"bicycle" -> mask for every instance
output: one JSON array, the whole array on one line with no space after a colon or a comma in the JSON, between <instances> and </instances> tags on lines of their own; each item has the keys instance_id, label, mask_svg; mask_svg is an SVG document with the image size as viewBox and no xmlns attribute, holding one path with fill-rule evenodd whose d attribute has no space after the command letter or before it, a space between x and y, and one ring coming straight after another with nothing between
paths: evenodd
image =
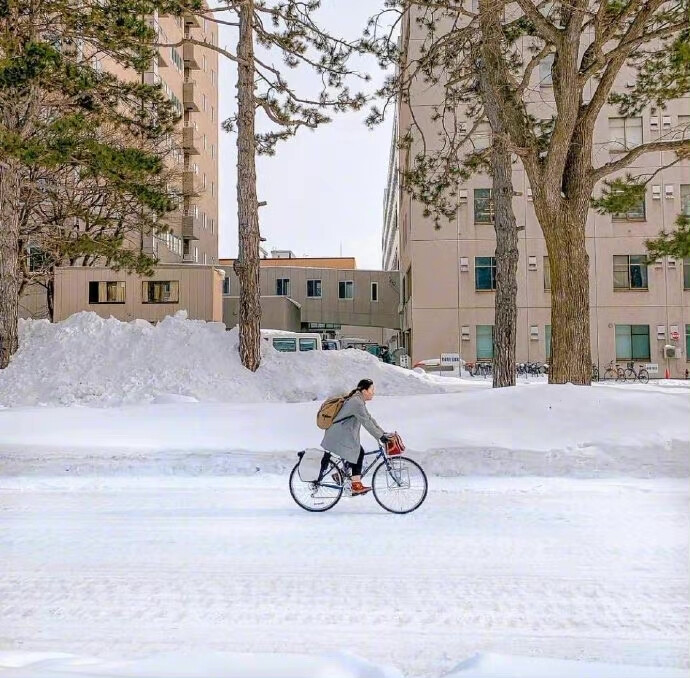
<instances>
[{"instance_id":1,"label":"bicycle","mask_svg":"<svg viewBox=\"0 0 690 678\"><path fill-rule=\"evenodd\" d=\"M625 373L619 364L615 364L614 368L614 362L615 361L611 360L604 372L604 380L610 380L623 381L625 378Z\"/></svg>"},{"instance_id":2,"label":"bicycle","mask_svg":"<svg viewBox=\"0 0 690 678\"><path fill-rule=\"evenodd\" d=\"M648 383L649 379L649 374L647 370L643 367L636 371L634 367L634 362L627 362L627 368L624 373L624 377L626 381L631 381L633 382L637 380L644 384Z\"/></svg>"},{"instance_id":3,"label":"bicycle","mask_svg":"<svg viewBox=\"0 0 690 678\"><path fill-rule=\"evenodd\" d=\"M365 459L361 475L363 479L374 468L371 485L374 498L380 506L391 513L404 514L414 511L425 501L428 490L428 483L426 475L421 466L413 460L402 455L388 456L380 444L377 450L364 453ZM328 460L316 482L306 482L301 480L299 474L299 460L291 471L289 479L289 487L292 498L303 509L310 512L324 512L332 508L339 502L350 483L350 477L344 460L326 452ZM366 458L376 454L369 464Z\"/></svg>"},{"instance_id":4,"label":"bicycle","mask_svg":"<svg viewBox=\"0 0 690 678\"><path fill-rule=\"evenodd\" d=\"M594 363L592 363L591 381L595 381L598 382L599 380L599 370L598 366Z\"/></svg>"}]
</instances>

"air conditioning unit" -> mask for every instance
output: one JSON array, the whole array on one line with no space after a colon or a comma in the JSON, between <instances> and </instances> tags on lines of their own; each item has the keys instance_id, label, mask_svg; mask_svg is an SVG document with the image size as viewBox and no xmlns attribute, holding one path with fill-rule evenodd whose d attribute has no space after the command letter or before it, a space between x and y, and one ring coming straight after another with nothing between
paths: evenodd
<instances>
[{"instance_id":1,"label":"air conditioning unit","mask_svg":"<svg viewBox=\"0 0 690 678\"><path fill-rule=\"evenodd\" d=\"M533 193L531 188L528 188L527 191L527 200L529 201L533 201Z\"/></svg>"},{"instance_id":2,"label":"air conditioning unit","mask_svg":"<svg viewBox=\"0 0 690 678\"><path fill-rule=\"evenodd\" d=\"M468 191L464 189L463 190L459 190L458 195L458 202L461 204L466 204L468 200Z\"/></svg>"},{"instance_id":3,"label":"air conditioning unit","mask_svg":"<svg viewBox=\"0 0 690 678\"><path fill-rule=\"evenodd\" d=\"M468 326L462 326L461 331L461 337L463 341L469 341L470 339L470 327Z\"/></svg>"},{"instance_id":4,"label":"air conditioning unit","mask_svg":"<svg viewBox=\"0 0 690 678\"><path fill-rule=\"evenodd\" d=\"M659 117L657 116L654 116L650 117L650 129L653 130L658 130L659 128Z\"/></svg>"},{"instance_id":5,"label":"air conditioning unit","mask_svg":"<svg viewBox=\"0 0 690 678\"><path fill-rule=\"evenodd\" d=\"M528 259L528 269L531 270L536 271L537 269L537 257L535 256L529 256Z\"/></svg>"},{"instance_id":6,"label":"air conditioning unit","mask_svg":"<svg viewBox=\"0 0 690 678\"><path fill-rule=\"evenodd\" d=\"M672 184L669 184L665 185L665 195L666 199L673 199L674 197L674 185Z\"/></svg>"},{"instance_id":7,"label":"air conditioning unit","mask_svg":"<svg viewBox=\"0 0 690 678\"><path fill-rule=\"evenodd\" d=\"M679 350L676 346L668 345L664 345L664 358L675 358L679 357Z\"/></svg>"},{"instance_id":8,"label":"air conditioning unit","mask_svg":"<svg viewBox=\"0 0 690 678\"><path fill-rule=\"evenodd\" d=\"M676 267L676 259L672 257L668 257L667 260L667 267L670 269L675 269Z\"/></svg>"},{"instance_id":9,"label":"air conditioning unit","mask_svg":"<svg viewBox=\"0 0 690 678\"><path fill-rule=\"evenodd\" d=\"M655 200L660 200L661 198L661 186L659 185L653 185L652 188L652 199Z\"/></svg>"},{"instance_id":10,"label":"air conditioning unit","mask_svg":"<svg viewBox=\"0 0 690 678\"><path fill-rule=\"evenodd\" d=\"M531 326L530 331L530 340L535 341L539 340L539 327L537 326Z\"/></svg>"},{"instance_id":11,"label":"air conditioning unit","mask_svg":"<svg viewBox=\"0 0 690 678\"><path fill-rule=\"evenodd\" d=\"M460 270L463 271L469 271L469 258L465 257L461 257L460 260Z\"/></svg>"},{"instance_id":12,"label":"air conditioning unit","mask_svg":"<svg viewBox=\"0 0 690 678\"><path fill-rule=\"evenodd\" d=\"M662 119L662 127L666 129L672 128L671 127L671 116L663 116Z\"/></svg>"}]
</instances>

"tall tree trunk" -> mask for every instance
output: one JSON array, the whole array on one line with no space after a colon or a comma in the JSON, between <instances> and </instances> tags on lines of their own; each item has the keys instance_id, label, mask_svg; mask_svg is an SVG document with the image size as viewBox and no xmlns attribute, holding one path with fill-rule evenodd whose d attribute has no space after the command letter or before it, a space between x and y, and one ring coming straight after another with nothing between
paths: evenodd
<instances>
[{"instance_id":1,"label":"tall tree trunk","mask_svg":"<svg viewBox=\"0 0 690 678\"><path fill-rule=\"evenodd\" d=\"M513 192L511 155L503 135L504 129L500 119L497 100L486 76L486 70L479 67L481 92L485 111L492 129L493 137L491 160L493 184L492 193L496 239L495 259L496 263L496 281L493 364L493 387L497 388L516 385L516 377L517 291L518 239L517 227L512 205Z\"/></svg>"},{"instance_id":2,"label":"tall tree trunk","mask_svg":"<svg viewBox=\"0 0 690 678\"><path fill-rule=\"evenodd\" d=\"M238 156L237 164L238 238L238 257L233 267L239 279L240 288L239 299L239 349L242 365L254 372L260 365L260 321L261 315L259 265L260 240L256 183L255 152L255 120L253 26L253 0L247 0L242 6L239 14L238 69L237 98L238 102L237 139Z\"/></svg>"},{"instance_id":3,"label":"tall tree trunk","mask_svg":"<svg viewBox=\"0 0 690 678\"><path fill-rule=\"evenodd\" d=\"M538 215L546 240L551 278L551 359L549 367L549 383L570 383L590 386L592 365L591 358L589 292L589 259L585 244L585 233L586 211L583 215L575 214L566 206L562 206L557 215L543 213Z\"/></svg>"},{"instance_id":4,"label":"tall tree trunk","mask_svg":"<svg viewBox=\"0 0 690 678\"><path fill-rule=\"evenodd\" d=\"M20 173L11 160L7 163L0 163L0 370L8 366L11 357L18 349L18 316L19 294L22 279L19 261Z\"/></svg>"},{"instance_id":5,"label":"tall tree trunk","mask_svg":"<svg viewBox=\"0 0 690 678\"><path fill-rule=\"evenodd\" d=\"M54 303L55 281L55 267L51 267L48 279L46 285L46 298L47 302L48 318L51 323L54 322Z\"/></svg>"}]
</instances>

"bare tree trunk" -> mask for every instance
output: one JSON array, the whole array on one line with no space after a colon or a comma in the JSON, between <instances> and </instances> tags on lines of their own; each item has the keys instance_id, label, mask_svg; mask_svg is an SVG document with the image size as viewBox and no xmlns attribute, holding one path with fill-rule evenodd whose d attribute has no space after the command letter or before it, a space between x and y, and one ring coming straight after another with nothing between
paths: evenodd
<instances>
[{"instance_id":1,"label":"bare tree trunk","mask_svg":"<svg viewBox=\"0 0 690 678\"><path fill-rule=\"evenodd\" d=\"M255 122L253 24L253 0L247 0L242 6L239 14L238 67L237 99L238 103L238 134L237 141L238 155L237 164L238 236L239 251L234 267L240 283L239 304L239 350L242 363L249 370L256 371L260 363L260 322L261 318L259 264L260 239L256 185L255 148Z\"/></svg>"},{"instance_id":2,"label":"bare tree trunk","mask_svg":"<svg viewBox=\"0 0 690 678\"><path fill-rule=\"evenodd\" d=\"M8 366L11 357L18 349L18 316L19 294L22 277L19 262L20 174L11 161L6 164L0 164L0 370Z\"/></svg>"},{"instance_id":3,"label":"bare tree trunk","mask_svg":"<svg viewBox=\"0 0 690 678\"><path fill-rule=\"evenodd\" d=\"M589 289L589 259L585 245L585 227L586 215L571 214L567 206L562 206L557 215L538 215L543 229L549 254L549 262L551 278L551 360L549 366L549 382L558 384L569 383L584 385L591 385L591 364Z\"/></svg>"},{"instance_id":4,"label":"bare tree trunk","mask_svg":"<svg viewBox=\"0 0 690 678\"><path fill-rule=\"evenodd\" d=\"M479 67L481 92L485 110L493 132L493 142L491 154L491 160L493 184L492 193L496 239L495 259L496 263L496 282L493 363L493 387L497 388L516 385L517 288L518 242L517 227L512 205L513 190L511 154L507 147L503 134L504 130L499 116L498 103L486 76L486 70Z\"/></svg>"},{"instance_id":5,"label":"bare tree trunk","mask_svg":"<svg viewBox=\"0 0 690 678\"><path fill-rule=\"evenodd\" d=\"M51 323L54 322L54 302L55 280L55 268L51 267L48 279L46 285L46 298L47 302L48 318Z\"/></svg>"}]
</instances>

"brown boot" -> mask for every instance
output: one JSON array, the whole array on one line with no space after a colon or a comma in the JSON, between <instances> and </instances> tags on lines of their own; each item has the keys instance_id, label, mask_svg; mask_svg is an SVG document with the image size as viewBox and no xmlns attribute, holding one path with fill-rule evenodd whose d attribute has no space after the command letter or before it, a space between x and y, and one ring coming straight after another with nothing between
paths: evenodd
<instances>
[{"instance_id":1,"label":"brown boot","mask_svg":"<svg viewBox=\"0 0 690 678\"><path fill-rule=\"evenodd\" d=\"M351 492L352 496L364 495L371 491L371 487L364 486L360 481L353 481L351 485Z\"/></svg>"}]
</instances>

